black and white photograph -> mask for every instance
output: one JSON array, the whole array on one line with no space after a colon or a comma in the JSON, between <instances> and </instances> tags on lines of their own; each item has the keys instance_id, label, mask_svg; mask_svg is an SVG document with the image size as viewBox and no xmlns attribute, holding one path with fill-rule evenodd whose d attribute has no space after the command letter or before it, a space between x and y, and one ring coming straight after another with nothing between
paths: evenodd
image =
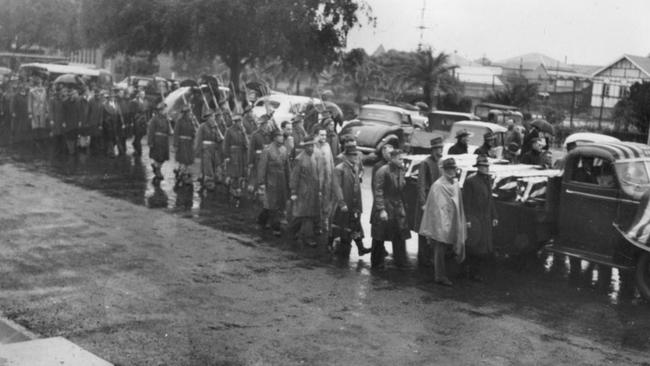
<instances>
[{"instance_id":1,"label":"black and white photograph","mask_svg":"<svg viewBox=\"0 0 650 366\"><path fill-rule=\"evenodd\" d=\"M650 365L650 36L650 1L639 0L0 0L0 366L389 366Z\"/></svg>"}]
</instances>

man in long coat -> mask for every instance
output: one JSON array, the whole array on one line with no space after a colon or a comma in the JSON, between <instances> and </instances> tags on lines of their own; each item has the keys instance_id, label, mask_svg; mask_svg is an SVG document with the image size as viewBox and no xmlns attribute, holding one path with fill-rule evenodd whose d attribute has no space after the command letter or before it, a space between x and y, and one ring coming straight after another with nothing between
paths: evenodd
<instances>
[{"instance_id":1,"label":"man in long coat","mask_svg":"<svg viewBox=\"0 0 650 366\"><path fill-rule=\"evenodd\" d=\"M135 156L142 156L142 138L146 135L147 127L149 104L145 97L145 90L138 90L135 98L131 102L130 108L134 114L133 119L133 132L134 136L132 144Z\"/></svg>"},{"instance_id":2,"label":"man in long coat","mask_svg":"<svg viewBox=\"0 0 650 366\"><path fill-rule=\"evenodd\" d=\"M327 140L327 131L322 127L316 129L317 142L315 146L315 153L318 169L321 196L320 201L320 226L328 235L331 228L330 221L332 213L332 179L334 164L333 155Z\"/></svg>"},{"instance_id":3,"label":"man in long coat","mask_svg":"<svg viewBox=\"0 0 650 366\"><path fill-rule=\"evenodd\" d=\"M284 142L284 134L279 130L272 131L273 142L264 149L261 155L258 167L258 175L260 188L265 194L265 202L264 209L267 210L266 219L262 216L261 224L265 226L270 217L270 224L275 236L281 236L280 218L286 207L286 202L289 197L288 186L289 169L288 160L288 154Z\"/></svg>"},{"instance_id":4,"label":"man in long coat","mask_svg":"<svg viewBox=\"0 0 650 366\"><path fill-rule=\"evenodd\" d=\"M153 160L152 167L155 176L154 179L154 185L164 179L161 170L163 163L169 159L169 137L172 131L168 120L162 113L162 111L165 107L165 103L161 102L157 106L154 114L148 124L148 129L147 138L149 149L149 157Z\"/></svg>"},{"instance_id":5,"label":"man in long coat","mask_svg":"<svg viewBox=\"0 0 650 366\"><path fill-rule=\"evenodd\" d=\"M331 238L340 237L341 248L340 253L344 256L348 256L352 241L356 242L358 253L360 256L370 253L370 249L364 247L363 242L364 233L361 224L362 205L361 186L361 178L363 166L359 162L360 157L356 148L356 141L352 138L347 138L344 145L344 151L339 164L335 167L333 175L333 183L335 204L334 207L335 213L333 217L333 228Z\"/></svg>"},{"instance_id":6,"label":"man in long coat","mask_svg":"<svg viewBox=\"0 0 650 366\"><path fill-rule=\"evenodd\" d=\"M407 221L403 193L406 184L404 174L403 163L404 153L397 148L390 153L390 162L380 168L376 173L373 185L374 205L374 212L376 217L372 226L372 236L374 241L381 242L381 246L373 247L371 261L374 267L383 267L384 251L383 242L392 241L394 263L399 267L407 266L406 240L411 236Z\"/></svg>"},{"instance_id":7,"label":"man in long coat","mask_svg":"<svg viewBox=\"0 0 650 366\"><path fill-rule=\"evenodd\" d=\"M252 112L253 105L249 103L244 109L244 113L242 117L242 125L245 131L247 136L251 136L255 131L257 128L257 124Z\"/></svg>"},{"instance_id":8,"label":"man in long coat","mask_svg":"<svg viewBox=\"0 0 650 366\"><path fill-rule=\"evenodd\" d=\"M445 255L448 248L452 248L457 260L461 263L465 258L465 242L467 235L467 228L465 220L462 197L456 175L457 167L454 158L449 158L443 161L443 175L432 186L427 198L420 226L419 234L428 238L433 246L434 256L435 282L447 286L453 286L446 273Z\"/></svg>"},{"instance_id":9,"label":"man in long coat","mask_svg":"<svg viewBox=\"0 0 650 366\"><path fill-rule=\"evenodd\" d=\"M495 146L496 136L493 132L489 131L484 134L484 143L474 151L474 155L483 155L488 156L492 158L497 158Z\"/></svg>"},{"instance_id":10,"label":"man in long coat","mask_svg":"<svg viewBox=\"0 0 650 366\"><path fill-rule=\"evenodd\" d=\"M88 109L84 124L84 134L90 137L90 149L93 154L96 154L102 151L101 146L102 146L101 142L102 124L104 112L104 104L105 102L104 97L97 89L88 103Z\"/></svg>"},{"instance_id":11,"label":"man in long coat","mask_svg":"<svg viewBox=\"0 0 650 366\"><path fill-rule=\"evenodd\" d=\"M63 109L62 92L61 90L57 91L52 87L49 103L49 113L51 133L55 152L62 152L65 148L65 141L63 137L63 128L64 120Z\"/></svg>"},{"instance_id":12,"label":"man in long coat","mask_svg":"<svg viewBox=\"0 0 650 366\"><path fill-rule=\"evenodd\" d=\"M17 92L11 100L11 106L10 110L11 116L11 130L14 142L23 141L27 138L31 129L31 121L29 117L28 106L28 89L25 85L20 85Z\"/></svg>"},{"instance_id":13,"label":"man in long coat","mask_svg":"<svg viewBox=\"0 0 650 366\"><path fill-rule=\"evenodd\" d=\"M413 231L419 232L421 219L423 212L423 208L426 202L429 191L433 183L441 177L441 170L439 166L440 160L442 158L443 140L440 136L431 140L431 154L427 158L423 160L419 167L417 186L417 201L415 207L414 224ZM427 242L427 237L418 234L418 264L422 266L431 266L432 254L431 247Z\"/></svg>"},{"instance_id":14,"label":"man in long coat","mask_svg":"<svg viewBox=\"0 0 650 366\"><path fill-rule=\"evenodd\" d=\"M194 163L195 154L194 153L194 140L197 130L189 114L190 112L190 108L187 104L182 107L182 116L177 120L174 131L174 145L176 153L175 158L179 166L176 172L176 186L185 185L192 185L192 179L189 167Z\"/></svg>"},{"instance_id":15,"label":"man in long coat","mask_svg":"<svg viewBox=\"0 0 650 366\"><path fill-rule=\"evenodd\" d=\"M492 194L492 184L489 172L489 163L487 157L479 155L475 166L478 170L478 173L466 179L463 188L463 201L467 224L469 228L468 236L466 244L467 256L467 273L470 279L480 280L479 273L479 267L483 258L493 253L493 234L492 230L498 223L497 213Z\"/></svg>"},{"instance_id":16,"label":"man in long coat","mask_svg":"<svg viewBox=\"0 0 650 366\"><path fill-rule=\"evenodd\" d=\"M224 153L227 171L226 173L230 188L230 194L238 206L242 193L242 189L246 176L248 140L246 133L242 125L242 117L238 115L233 115L233 125L228 128L226 132L224 144Z\"/></svg>"},{"instance_id":17,"label":"man in long coat","mask_svg":"<svg viewBox=\"0 0 650 366\"><path fill-rule=\"evenodd\" d=\"M47 136L48 125L46 120L48 112L47 109L47 94L45 89L42 85L40 78L36 78L33 85L29 91L28 106L32 121L31 127L35 138L40 140Z\"/></svg>"},{"instance_id":18,"label":"man in long coat","mask_svg":"<svg viewBox=\"0 0 650 366\"><path fill-rule=\"evenodd\" d=\"M314 237L318 221L320 186L318 179L317 163L314 154L314 148L315 142L313 138L307 138L301 145L302 151L295 160L291 174L290 185L292 205L292 216L293 220L290 232L295 235L297 240L309 246L317 246Z\"/></svg>"},{"instance_id":19,"label":"man in long coat","mask_svg":"<svg viewBox=\"0 0 650 366\"><path fill-rule=\"evenodd\" d=\"M371 172L371 191L374 185L376 174L378 170L390 161L390 155L394 148L391 144L384 144L380 150L381 159L373 165ZM384 247L384 241L376 239L374 234L372 237L372 253L377 253L381 252L381 256L374 254L371 255L371 261L374 267L376 262L378 267L383 267L383 260L388 254ZM373 192L373 203L370 215L370 220L371 228L380 224L376 210L374 190Z\"/></svg>"},{"instance_id":20,"label":"man in long coat","mask_svg":"<svg viewBox=\"0 0 650 366\"><path fill-rule=\"evenodd\" d=\"M215 112L210 110L202 117L206 120L198 129L195 139L194 152L200 153L201 159L202 184L208 191L212 191L216 188L216 184L219 178L222 160L222 155L221 146L224 138L217 124L215 116Z\"/></svg>"},{"instance_id":21,"label":"man in long coat","mask_svg":"<svg viewBox=\"0 0 650 366\"><path fill-rule=\"evenodd\" d=\"M249 142L248 157L248 165L249 175L248 179L249 187L249 191L254 190L259 180L257 176L258 169L257 169L260 157L262 152L267 145L271 143L272 140L268 123L268 118L263 116L263 117L259 119L259 125L256 131L253 133Z\"/></svg>"}]
</instances>

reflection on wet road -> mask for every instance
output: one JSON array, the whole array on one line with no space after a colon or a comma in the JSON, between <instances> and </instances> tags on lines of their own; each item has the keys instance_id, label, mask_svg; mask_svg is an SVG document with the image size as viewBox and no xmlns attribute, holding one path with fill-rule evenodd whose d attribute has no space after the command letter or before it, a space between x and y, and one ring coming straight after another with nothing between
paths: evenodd
<instances>
[{"instance_id":1,"label":"reflection on wet road","mask_svg":"<svg viewBox=\"0 0 650 366\"><path fill-rule=\"evenodd\" d=\"M369 255L359 258L354 245L349 260L333 259L326 250L303 248L289 240L278 240L256 227L254 219L258 209L255 204L244 202L240 208L232 207L222 186L214 194L202 195L198 192L199 185L174 190L173 170L176 165L173 161L165 163L163 170L165 178L158 188L151 185L152 173L148 157L135 158L130 155L113 159L82 155L74 157L60 156L52 157L48 150L22 147L0 152L0 162L10 162L27 169L53 175L65 182L101 192L109 196L152 208L165 210L172 214L224 231L257 235L260 239L246 245L272 246L284 249L289 257L299 256L308 266L329 266L331 275L349 278L351 295L361 307L369 291L389 290L404 286L415 287L428 293L432 302L439 297L480 305L487 304L498 304L512 314L541 322L560 330L571 330L641 350L650 349L650 306L640 298L634 286L632 274L555 254L544 253L523 257L499 257L490 264L483 284L460 279L455 281L455 288L449 289L434 286L431 269L417 268L415 260L417 245L416 234L407 244L412 266L404 271L389 266L386 271L374 272L369 269ZM370 233L368 213L371 205L370 178L370 167L366 167L363 188L364 213L362 217L365 233ZM370 238L365 239L366 246L370 246ZM194 178L198 174L194 166Z\"/></svg>"}]
</instances>

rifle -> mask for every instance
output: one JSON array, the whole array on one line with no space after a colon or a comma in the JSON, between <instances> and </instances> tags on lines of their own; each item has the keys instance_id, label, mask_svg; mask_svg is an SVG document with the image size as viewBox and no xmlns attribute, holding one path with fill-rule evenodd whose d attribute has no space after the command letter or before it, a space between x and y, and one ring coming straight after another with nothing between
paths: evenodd
<instances>
[{"instance_id":1,"label":"rifle","mask_svg":"<svg viewBox=\"0 0 650 366\"><path fill-rule=\"evenodd\" d=\"M193 126L198 129L200 125L197 118L194 113L193 108L192 108L190 103L188 103L188 102L185 95L183 93L182 97L184 102L184 104L189 106L191 119Z\"/></svg>"}]
</instances>

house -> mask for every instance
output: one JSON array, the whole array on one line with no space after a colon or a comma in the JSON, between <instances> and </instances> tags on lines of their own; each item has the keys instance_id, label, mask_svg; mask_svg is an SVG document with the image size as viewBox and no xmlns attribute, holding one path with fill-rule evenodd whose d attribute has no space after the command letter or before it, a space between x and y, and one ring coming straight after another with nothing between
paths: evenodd
<instances>
[{"instance_id":1,"label":"house","mask_svg":"<svg viewBox=\"0 0 650 366\"><path fill-rule=\"evenodd\" d=\"M464 96L469 97L472 101L472 107L481 102L489 95L498 90L502 90L506 87L501 80L502 69L498 67L482 66L460 66L452 70L452 74L461 82L464 88Z\"/></svg>"},{"instance_id":2,"label":"house","mask_svg":"<svg viewBox=\"0 0 650 366\"><path fill-rule=\"evenodd\" d=\"M607 119L611 117L615 106L629 91L630 86L637 82L650 81L650 58L625 54L603 68L601 68L592 74L593 84L591 99L591 113L594 117Z\"/></svg>"}]
</instances>

